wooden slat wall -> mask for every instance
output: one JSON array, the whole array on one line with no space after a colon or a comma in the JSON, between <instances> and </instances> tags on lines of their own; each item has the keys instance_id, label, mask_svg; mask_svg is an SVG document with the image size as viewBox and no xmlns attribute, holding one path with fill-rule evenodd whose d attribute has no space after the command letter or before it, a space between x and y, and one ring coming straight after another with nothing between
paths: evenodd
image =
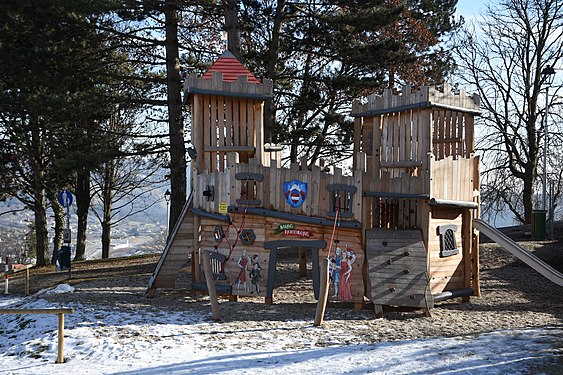
<instances>
[{"instance_id":1,"label":"wooden slat wall","mask_svg":"<svg viewBox=\"0 0 563 375\"><path fill-rule=\"evenodd\" d=\"M465 288L466 276L463 246L464 242L463 237L463 219L462 214L463 210L459 209L442 207L444 208L434 208L428 229L428 242L427 246L428 250L430 281L430 287L433 294L439 293L445 290L451 290ZM456 243L459 250L459 254L443 258L440 258L440 237L438 233L438 227L442 225L453 225L457 225L457 230L455 233Z\"/></svg>"},{"instance_id":2,"label":"wooden slat wall","mask_svg":"<svg viewBox=\"0 0 563 375\"><path fill-rule=\"evenodd\" d=\"M258 100L233 98L213 95L199 95L192 105L197 108L197 116L194 116L194 138L198 160L198 171L206 170L212 172L217 170L224 171L227 163L227 154L240 146L247 150L238 150L241 162L247 162L251 158L255 157L261 160L263 147L262 120L263 103Z\"/></svg>"},{"instance_id":3,"label":"wooden slat wall","mask_svg":"<svg viewBox=\"0 0 563 375\"><path fill-rule=\"evenodd\" d=\"M244 248L249 256L258 255L261 268L260 296L265 296L268 274L269 250L264 248L264 242L269 241L293 239L300 240L294 237L285 237L281 234L275 233L275 229L287 221L260 216L247 215L239 214L232 215L233 226L207 218L201 218L199 252L206 250L212 251L216 250L231 258L226 262L226 272L228 279L222 282L233 286L232 293L240 296L253 295L250 280L247 281L247 289L237 289L237 280L240 270L237 264ZM316 225L296 223L297 228L308 229L313 235L305 240L324 240L327 244L327 249L319 249L319 260L334 255L336 243L330 245L330 241L339 240L338 245L343 249L352 248L356 255L356 261L352 264L351 285L352 302L362 302L365 290L362 271L365 259L361 234L360 230L339 228L333 237L332 228ZM229 244L235 244L237 231L243 228L255 231L256 239L252 245L245 245L239 240L231 254ZM229 241L225 240L218 244L213 238L213 231L217 225L222 226Z\"/></svg>"},{"instance_id":4,"label":"wooden slat wall","mask_svg":"<svg viewBox=\"0 0 563 375\"><path fill-rule=\"evenodd\" d=\"M342 176L342 171L336 167L333 174L328 174L321 172L319 167L313 167L311 171L300 169L298 164L294 164L289 168L268 167L256 164L257 160L251 159L251 164L239 163L234 165L223 173L217 172L210 173L208 172L193 176L195 191L199 193L194 196L194 207L213 213L219 213L219 203L226 203L232 206L237 205L236 200L241 198L241 182L235 179L236 173L257 173L269 177L268 182L257 182L257 198L262 202L261 206L270 209L300 215L323 217L327 217L327 213L331 210L329 195L326 186L332 184L342 184L356 187L357 191L353 197L352 213L355 220L361 220L362 174L357 172L355 176ZM291 207L286 201L283 195L283 184L296 179L308 183L308 194L303 205L297 208ZM201 194L207 186L215 186L215 197L212 202Z\"/></svg>"},{"instance_id":5,"label":"wooden slat wall","mask_svg":"<svg viewBox=\"0 0 563 375\"><path fill-rule=\"evenodd\" d=\"M248 83L247 76L241 76L237 77L237 81L233 82L223 81L223 76L221 73L214 71L211 79L204 79L199 77L194 73L189 75L186 80L184 87L184 89L188 89L188 88L201 90L222 92L232 94L228 96L236 96L236 94L252 94L264 96L271 96L273 91L272 81L265 78L261 84Z\"/></svg>"},{"instance_id":6,"label":"wooden slat wall","mask_svg":"<svg viewBox=\"0 0 563 375\"><path fill-rule=\"evenodd\" d=\"M476 166L475 159L460 159L456 160L451 156L441 160L434 161L431 175L433 183L432 185L431 196L439 199L456 200L473 202L475 186L474 176Z\"/></svg>"},{"instance_id":7,"label":"wooden slat wall","mask_svg":"<svg viewBox=\"0 0 563 375\"><path fill-rule=\"evenodd\" d=\"M241 161L246 162L251 158L256 157L264 163L263 142L263 99L254 97L247 97L248 94L266 97L272 95L272 82L268 79L262 84L247 83L247 76L239 76L236 82L225 82L221 73L213 72L212 79L202 79L193 74L188 77L185 88L204 90L207 94L196 93L190 96L190 102L192 106L192 136L198 157L196 163L196 170L200 173L206 170L211 173L216 170L223 171L226 165L226 154L239 146L249 148L244 150L238 150Z\"/></svg>"},{"instance_id":8,"label":"wooden slat wall","mask_svg":"<svg viewBox=\"0 0 563 375\"><path fill-rule=\"evenodd\" d=\"M474 150L473 114L463 110L479 110L479 98L476 94L469 98L464 91L454 95L449 86L445 85L442 93L433 87L424 87L414 93L407 84L399 95L393 95L391 90L385 90L382 96L370 95L364 105L357 101L353 103L352 114L397 108L397 112L390 112L376 116L356 117L355 126L355 152L367 151L360 139L370 131L369 127L379 123L373 129L373 142L368 146L373 146L373 160L369 160L368 166L373 166L373 172L367 171L376 177L381 174L377 161L392 163L422 162L422 168L415 168L397 165L384 167L390 178L395 178L404 173L419 175L428 170L427 153L433 154L436 161L451 157L455 160L461 158L472 158ZM431 106L423 109L403 108L419 104Z\"/></svg>"},{"instance_id":9,"label":"wooden slat wall","mask_svg":"<svg viewBox=\"0 0 563 375\"><path fill-rule=\"evenodd\" d=\"M261 267L260 296L265 296L267 283L268 271L269 251L263 247L265 240L265 218L256 216L249 216L244 217L244 228L253 230L257 238L252 245L245 245L239 240L231 253L231 247L237 240L237 230L242 229L243 223L243 219L242 214L232 216L233 225L229 227L226 223L220 222L205 218L201 218L201 225L200 230L201 236L201 240L199 244L199 250L218 251L226 256L230 256L225 265L227 280L216 282L218 283L229 284L233 285L232 294L239 295L256 295L256 293L250 293L252 290L252 285L249 277L247 277L246 291L241 283L240 289L237 289L237 279L240 273L240 269L237 264L241 256L243 248L245 249L248 256L258 255L258 259ZM214 240L213 233L216 226L221 226L225 232L226 238L221 243ZM250 260L246 271L250 272Z\"/></svg>"},{"instance_id":10,"label":"wooden slat wall","mask_svg":"<svg viewBox=\"0 0 563 375\"><path fill-rule=\"evenodd\" d=\"M419 206L423 204L423 200L413 199L383 198L377 197L364 197L364 209L369 211L367 227L374 228L399 229L412 229L418 227L417 220Z\"/></svg>"},{"instance_id":11,"label":"wooden slat wall","mask_svg":"<svg viewBox=\"0 0 563 375\"><path fill-rule=\"evenodd\" d=\"M438 109L432 111L433 128L434 134L433 140L434 148L434 154L438 160L452 156L454 159L471 157L474 150L473 143L474 145L473 132L473 115L457 111Z\"/></svg>"}]
</instances>

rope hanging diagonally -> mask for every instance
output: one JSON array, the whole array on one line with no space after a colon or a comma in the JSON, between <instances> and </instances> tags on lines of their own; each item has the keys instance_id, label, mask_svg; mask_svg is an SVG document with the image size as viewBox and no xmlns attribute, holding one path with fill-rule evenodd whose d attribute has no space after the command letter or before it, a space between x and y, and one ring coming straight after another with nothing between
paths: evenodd
<instances>
[{"instance_id":1,"label":"rope hanging diagonally","mask_svg":"<svg viewBox=\"0 0 563 375\"><path fill-rule=\"evenodd\" d=\"M223 234L218 244L213 248L218 252L219 247L224 240L226 241L229 247L229 252L222 264L222 268L224 269L224 267L227 262L231 257L238 242L240 234L244 228L245 225L246 215L248 208L248 202L246 202L242 214L242 218L240 226L237 228L235 224L234 216L229 220L229 224ZM236 237L233 244L228 238L231 227L236 230ZM243 195L241 191L241 198ZM237 207L237 212L239 211Z\"/></svg>"},{"instance_id":2,"label":"rope hanging diagonally","mask_svg":"<svg viewBox=\"0 0 563 375\"><path fill-rule=\"evenodd\" d=\"M339 214L339 210L337 207L335 210L335 218L333 226L329 248L327 254L327 259L328 259L331 253L332 249L332 245L335 241L334 242L334 237L336 232Z\"/></svg>"}]
</instances>

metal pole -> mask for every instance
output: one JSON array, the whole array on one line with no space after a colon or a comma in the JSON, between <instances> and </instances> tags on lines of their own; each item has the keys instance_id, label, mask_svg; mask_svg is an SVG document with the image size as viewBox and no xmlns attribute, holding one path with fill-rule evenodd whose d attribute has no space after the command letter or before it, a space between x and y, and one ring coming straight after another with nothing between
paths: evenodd
<instances>
[{"instance_id":1,"label":"metal pole","mask_svg":"<svg viewBox=\"0 0 563 375\"><path fill-rule=\"evenodd\" d=\"M547 143L548 132L547 128L548 124L547 120L549 112L549 99L548 101L549 85L546 88L546 111L544 121L544 144L543 167L543 180L542 203L542 210L546 210L547 204L546 206L547 198L547 149L548 141Z\"/></svg>"},{"instance_id":2,"label":"metal pole","mask_svg":"<svg viewBox=\"0 0 563 375\"><path fill-rule=\"evenodd\" d=\"M169 234L169 219L170 215L169 210L169 202L168 200L166 201L167 207L167 215L166 224L167 222L166 227L167 227L166 232L167 237Z\"/></svg>"},{"instance_id":3,"label":"metal pole","mask_svg":"<svg viewBox=\"0 0 563 375\"><path fill-rule=\"evenodd\" d=\"M550 192L549 197L550 195L549 204L549 220L550 222L548 239L550 240L554 240L554 198L553 200L554 194L554 183L550 181Z\"/></svg>"}]
</instances>

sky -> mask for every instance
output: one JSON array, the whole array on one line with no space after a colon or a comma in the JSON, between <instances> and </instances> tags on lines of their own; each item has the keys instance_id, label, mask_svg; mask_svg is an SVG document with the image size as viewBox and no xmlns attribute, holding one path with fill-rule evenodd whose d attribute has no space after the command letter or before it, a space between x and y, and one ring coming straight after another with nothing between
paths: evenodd
<instances>
[{"instance_id":1,"label":"sky","mask_svg":"<svg viewBox=\"0 0 563 375\"><path fill-rule=\"evenodd\" d=\"M462 15L466 18L474 17L478 15L480 10L484 9L485 5L491 2L494 2L494 0L458 0L457 9L457 14Z\"/></svg>"},{"instance_id":2,"label":"sky","mask_svg":"<svg viewBox=\"0 0 563 375\"><path fill-rule=\"evenodd\" d=\"M307 331L324 329L312 326L312 321L254 322L243 330L223 330L220 323L211 322L211 313L176 312L151 308L98 306L73 303L65 306L75 308L75 314L65 316L65 363L57 365L57 315L0 315L0 374L12 375L19 374L169 374L345 374L520 374L539 373L554 374L563 356L561 341L563 326L511 331L502 331L451 338L437 338L363 344L349 344L355 340L343 330L326 329L326 338L322 343L314 342L307 337ZM73 293L74 288L64 283L54 289L41 291L27 298L0 294L0 308L49 308L60 307L43 299L44 293Z\"/></svg>"}]
</instances>

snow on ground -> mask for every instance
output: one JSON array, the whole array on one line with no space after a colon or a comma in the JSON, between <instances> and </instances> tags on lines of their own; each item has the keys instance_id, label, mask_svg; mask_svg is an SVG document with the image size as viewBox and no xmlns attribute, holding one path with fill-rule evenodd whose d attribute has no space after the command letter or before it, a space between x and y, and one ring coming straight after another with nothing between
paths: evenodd
<instances>
[{"instance_id":1,"label":"snow on ground","mask_svg":"<svg viewBox=\"0 0 563 375\"><path fill-rule=\"evenodd\" d=\"M560 373L563 356L563 326L513 331L501 331L478 335L450 338L438 338L354 345L346 344L351 341L341 332L326 330L326 340L313 342L308 337L307 332L324 328L313 327L311 321L263 322L258 323L250 322L247 329L237 331L223 324L209 321L210 314L199 315L189 311L179 312L152 309L99 307L92 305L74 304L75 314L65 316L65 364L57 364L57 315L0 315L0 374L240 374L245 373L292 374L366 374L553 374ZM43 293L72 293L74 289L66 285L60 285L52 290L39 292L31 297L0 296L0 309L23 309L60 307L41 298Z\"/></svg>"}]
</instances>

